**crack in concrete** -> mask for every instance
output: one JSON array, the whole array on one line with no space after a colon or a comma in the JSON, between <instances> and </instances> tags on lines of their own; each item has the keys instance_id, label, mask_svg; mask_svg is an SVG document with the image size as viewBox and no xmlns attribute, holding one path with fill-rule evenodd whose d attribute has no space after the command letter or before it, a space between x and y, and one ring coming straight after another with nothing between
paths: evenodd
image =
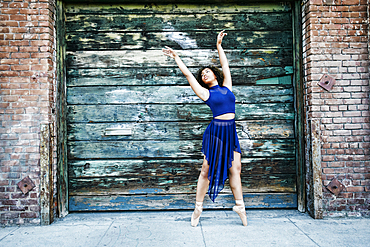
<instances>
[{"instance_id":1,"label":"crack in concrete","mask_svg":"<svg viewBox=\"0 0 370 247\"><path fill-rule=\"evenodd\" d=\"M0 242L6 238L10 235L12 235L12 233L14 233L16 231L20 229L20 227L17 227L17 228L7 234L2 238L1 237Z\"/></svg>"},{"instance_id":2,"label":"crack in concrete","mask_svg":"<svg viewBox=\"0 0 370 247\"><path fill-rule=\"evenodd\" d=\"M320 245L315 241L307 234L298 226L288 217L285 217L298 229L308 238L312 241L315 245L320 247Z\"/></svg>"},{"instance_id":3,"label":"crack in concrete","mask_svg":"<svg viewBox=\"0 0 370 247\"><path fill-rule=\"evenodd\" d=\"M202 236L203 242L205 247L207 246L206 243L205 237L203 229L201 222L200 220L199 225L201 229Z\"/></svg>"},{"instance_id":4,"label":"crack in concrete","mask_svg":"<svg viewBox=\"0 0 370 247\"><path fill-rule=\"evenodd\" d=\"M102 241L111 227L113 225L114 221L114 219L107 229L104 234L99 241L96 246L100 246L99 245Z\"/></svg>"}]
</instances>

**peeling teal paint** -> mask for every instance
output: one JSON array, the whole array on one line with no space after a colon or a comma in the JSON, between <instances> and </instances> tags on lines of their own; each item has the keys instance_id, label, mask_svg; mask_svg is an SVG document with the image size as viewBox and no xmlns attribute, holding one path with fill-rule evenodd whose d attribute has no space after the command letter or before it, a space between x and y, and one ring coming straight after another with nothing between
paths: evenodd
<instances>
[{"instance_id":1,"label":"peeling teal paint","mask_svg":"<svg viewBox=\"0 0 370 247\"><path fill-rule=\"evenodd\" d=\"M262 85L266 84L271 85L292 85L292 75L288 75L288 76L275 77L273 78L261 79L256 81L256 85Z\"/></svg>"},{"instance_id":2,"label":"peeling teal paint","mask_svg":"<svg viewBox=\"0 0 370 247\"><path fill-rule=\"evenodd\" d=\"M136 194L151 194L160 193L164 191L163 189L157 188L142 188L144 189L129 190L129 193Z\"/></svg>"},{"instance_id":3,"label":"peeling teal paint","mask_svg":"<svg viewBox=\"0 0 370 247\"><path fill-rule=\"evenodd\" d=\"M286 74L293 74L294 73L293 66L285 66L284 68L286 72Z\"/></svg>"},{"instance_id":4,"label":"peeling teal paint","mask_svg":"<svg viewBox=\"0 0 370 247\"><path fill-rule=\"evenodd\" d=\"M195 195L189 195L181 196L173 194L167 195L145 196L126 196L84 197L70 197L70 211L100 211L123 210L176 210L193 209L194 207ZM273 208L277 209L282 208L297 208L297 194L286 194L282 193L270 194L253 193L244 195L244 199L247 209L268 208ZM213 204L206 196L204 206L205 209L214 209L231 208L235 203L233 195L221 194Z\"/></svg>"}]
</instances>

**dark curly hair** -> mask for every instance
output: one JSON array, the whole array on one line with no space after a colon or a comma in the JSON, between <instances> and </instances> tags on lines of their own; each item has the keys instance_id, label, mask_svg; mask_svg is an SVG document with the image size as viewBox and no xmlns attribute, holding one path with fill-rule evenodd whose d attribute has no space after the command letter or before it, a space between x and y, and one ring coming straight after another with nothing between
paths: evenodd
<instances>
[{"instance_id":1,"label":"dark curly hair","mask_svg":"<svg viewBox=\"0 0 370 247\"><path fill-rule=\"evenodd\" d=\"M201 75L203 70L207 68L209 68L213 72L215 76L219 86L223 86L224 76L222 71L216 67L212 65L208 66L204 66L198 70L196 80L197 78L198 83L203 87L209 89L209 87L202 81L202 77Z\"/></svg>"}]
</instances>

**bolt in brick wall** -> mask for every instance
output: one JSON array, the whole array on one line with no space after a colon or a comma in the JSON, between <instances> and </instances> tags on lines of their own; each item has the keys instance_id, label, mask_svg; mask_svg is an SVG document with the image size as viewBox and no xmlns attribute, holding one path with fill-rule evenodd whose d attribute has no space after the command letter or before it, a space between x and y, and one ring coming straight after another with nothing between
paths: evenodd
<instances>
[{"instance_id":1,"label":"bolt in brick wall","mask_svg":"<svg viewBox=\"0 0 370 247\"><path fill-rule=\"evenodd\" d=\"M53 111L55 103L55 69L54 12L55 6L54 1L44 0L0 0L0 86L1 90L0 111L1 124L0 129L0 158L1 162L0 179L0 220L2 225L40 223L39 214L40 209L39 200L39 163L40 155L39 151L40 141L40 123L52 123L56 120ZM24 196L16 184L26 176L30 177L37 186Z\"/></svg>"},{"instance_id":2,"label":"bolt in brick wall","mask_svg":"<svg viewBox=\"0 0 370 247\"><path fill-rule=\"evenodd\" d=\"M312 0L304 2L302 11L303 19L303 58L305 97L306 128L309 128L309 119L321 119L321 141L323 193L323 204L324 216L370 216L370 138L369 83L369 35L368 22L369 0ZM345 189L337 197L324 188L335 177L345 185ZM317 85L324 73L334 77L336 81L332 90L328 92ZM310 169L308 164L306 169Z\"/></svg>"}]
</instances>

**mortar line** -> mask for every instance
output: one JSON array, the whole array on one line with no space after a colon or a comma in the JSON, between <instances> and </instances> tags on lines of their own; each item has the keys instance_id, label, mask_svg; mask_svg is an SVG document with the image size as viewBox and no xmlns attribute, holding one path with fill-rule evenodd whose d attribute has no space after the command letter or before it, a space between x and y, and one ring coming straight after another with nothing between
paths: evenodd
<instances>
[{"instance_id":1,"label":"mortar line","mask_svg":"<svg viewBox=\"0 0 370 247\"><path fill-rule=\"evenodd\" d=\"M320 247L320 245L315 241L307 234L298 226L288 217L285 217L297 228L307 237L316 245Z\"/></svg>"}]
</instances>

